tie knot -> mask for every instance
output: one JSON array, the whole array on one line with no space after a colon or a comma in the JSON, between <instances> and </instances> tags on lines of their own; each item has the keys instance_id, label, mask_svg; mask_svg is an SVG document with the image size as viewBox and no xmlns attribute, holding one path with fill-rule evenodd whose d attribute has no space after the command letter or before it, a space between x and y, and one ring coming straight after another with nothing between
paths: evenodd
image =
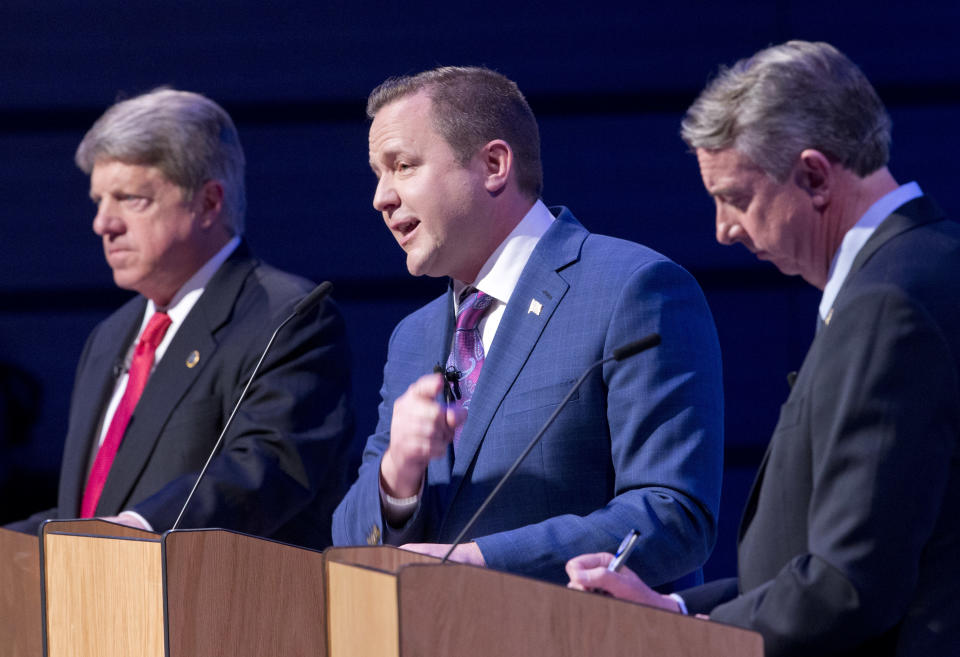
<instances>
[{"instance_id":1,"label":"tie knot","mask_svg":"<svg viewBox=\"0 0 960 657\"><path fill-rule=\"evenodd\" d=\"M471 330L475 328L483 315L492 304L492 297L480 291L476 291L468 295L460 306L457 317L457 330Z\"/></svg>"},{"instance_id":2,"label":"tie knot","mask_svg":"<svg viewBox=\"0 0 960 657\"><path fill-rule=\"evenodd\" d=\"M172 321L168 314L161 312L156 312L150 319L140 338L139 344L148 349L155 351L163 338Z\"/></svg>"}]
</instances>

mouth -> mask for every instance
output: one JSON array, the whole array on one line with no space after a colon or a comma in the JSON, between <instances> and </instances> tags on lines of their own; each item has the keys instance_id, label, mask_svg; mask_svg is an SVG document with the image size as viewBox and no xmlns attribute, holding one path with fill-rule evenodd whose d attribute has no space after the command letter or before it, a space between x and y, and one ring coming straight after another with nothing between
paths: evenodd
<instances>
[{"instance_id":1,"label":"mouth","mask_svg":"<svg viewBox=\"0 0 960 657\"><path fill-rule=\"evenodd\" d=\"M130 253L130 249L122 247L109 247L105 250L105 254L108 261L114 260L119 257L123 257Z\"/></svg>"},{"instance_id":2,"label":"mouth","mask_svg":"<svg viewBox=\"0 0 960 657\"><path fill-rule=\"evenodd\" d=\"M391 231L393 232L400 246L403 247L412 239L417 228L420 224L419 220L411 218L393 222L390 226Z\"/></svg>"}]
</instances>

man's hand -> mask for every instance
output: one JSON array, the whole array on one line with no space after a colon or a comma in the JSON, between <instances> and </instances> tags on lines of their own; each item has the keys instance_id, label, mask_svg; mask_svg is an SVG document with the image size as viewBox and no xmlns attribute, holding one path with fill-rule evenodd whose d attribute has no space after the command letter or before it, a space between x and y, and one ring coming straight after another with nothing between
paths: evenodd
<instances>
[{"instance_id":1,"label":"man's hand","mask_svg":"<svg viewBox=\"0 0 960 657\"><path fill-rule=\"evenodd\" d=\"M445 384L441 374L429 374L418 379L394 403L391 424L390 444L381 461L381 477L386 493L393 497L404 498L415 496L419 490L423 475L431 459L442 457L453 438L455 428L466 420L466 411L452 406L448 407L437 402L437 397Z\"/></svg>"},{"instance_id":2,"label":"man's hand","mask_svg":"<svg viewBox=\"0 0 960 657\"><path fill-rule=\"evenodd\" d=\"M567 587L580 590L605 592L617 598L676 612L680 611L679 605L673 598L658 593L649 587L632 571L625 567L618 572L611 572L606 569L615 556L608 553L595 553L577 556L566 563L566 571L570 579Z\"/></svg>"},{"instance_id":3,"label":"man's hand","mask_svg":"<svg viewBox=\"0 0 960 657\"><path fill-rule=\"evenodd\" d=\"M471 542L469 543L461 544L456 547L451 555L449 560L478 566L485 567L485 561L481 552L476 543ZM441 558L445 555L450 548L450 544L422 543L411 543L400 546L402 549Z\"/></svg>"},{"instance_id":4,"label":"man's hand","mask_svg":"<svg viewBox=\"0 0 960 657\"><path fill-rule=\"evenodd\" d=\"M152 529L144 524L137 515L125 511L116 516L104 517L98 519L146 531L152 531Z\"/></svg>"}]
</instances>

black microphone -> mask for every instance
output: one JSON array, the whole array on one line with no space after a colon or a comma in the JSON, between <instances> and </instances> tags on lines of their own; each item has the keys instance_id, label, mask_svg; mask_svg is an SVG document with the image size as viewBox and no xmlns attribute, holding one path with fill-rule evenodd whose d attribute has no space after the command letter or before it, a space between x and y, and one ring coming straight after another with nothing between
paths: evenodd
<instances>
[{"instance_id":1,"label":"black microphone","mask_svg":"<svg viewBox=\"0 0 960 657\"><path fill-rule=\"evenodd\" d=\"M661 342L661 336L656 332L645 337L617 348L612 351L612 356L614 360L620 361L660 344Z\"/></svg>"},{"instance_id":2,"label":"black microphone","mask_svg":"<svg viewBox=\"0 0 960 657\"><path fill-rule=\"evenodd\" d=\"M643 338L617 348L612 351L612 355L599 360L590 365L583 373L531 441L502 477L455 539L440 563L446 562L454 550L461 542L486 508L532 450L589 375L598 367L613 360L620 361L660 344L661 336L656 332Z\"/></svg>"},{"instance_id":3,"label":"black microphone","mask_svg":"<svg viewBox=\"0 0 960 657\"><path fill-rule=\"evenodd\" d=\"M301 315L305 313L331 293L333 286L329 281L324 281L318 285L315 289L298 302L294 307L293 311L293 315L282 323L281 327L295 315Z\"/></svg>"},{"instance_id":4,"label":"black microphone","mask_svg":"<svg viewBox=\"0 0 960 657\"><path fill-rule=\"evenodd\" d=\"M224 437L262 364L280 330L296 317L303 315L329 295L333 287L329 280L320 284L311 292L304 297L294 306L293 311L275 330L270 338L237 401L205 463L198 476L170 531L176 530L179 525L184 513L222 442Z\"/></svg>"}]
</instances>

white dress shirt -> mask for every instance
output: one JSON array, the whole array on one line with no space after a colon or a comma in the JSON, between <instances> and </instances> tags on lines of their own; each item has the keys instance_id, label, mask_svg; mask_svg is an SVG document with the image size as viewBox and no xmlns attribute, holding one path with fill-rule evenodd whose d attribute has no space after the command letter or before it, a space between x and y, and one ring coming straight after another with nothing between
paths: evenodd
<instances>
[{"instance_id":1,"label":"white dress shirt","mask_svg":"<svg viewBox=\"0 0 960 657\"><path fill-rule=\"evenodd\" d=\"M833 257L827 281L819 307L820 320L826 320L842 285L849 273L853 263L860 251L879 225L900 206L924 194L917 183L909 182L888 193L876 201L844 236L839 249Z\"/></svg>"},{"instance_id":2,"label":"white dress shirt","mask_svg":"<svg viewBox=\"0 0 960 657\"><path fill-rule=\"evenodd\" d=\"M151 374L160 361L180 327L202 294L207 284L219 268L240 244L240 236L235 236L196 272L178 291L165 309L158 309L152 300L148 300L142 321L136 337L129 346L124 358L122 371L115 384L114 390L101 420L98 441L91 449L87 469L88 473L104 440L115 413L124 393L129 377L129 369L135 347L154 312L165 312L171 317L171 323L156 350ZM130 511L124 511L135 516L149 528L150 524L137 513Z\"/></svg>"}]
</instances>

